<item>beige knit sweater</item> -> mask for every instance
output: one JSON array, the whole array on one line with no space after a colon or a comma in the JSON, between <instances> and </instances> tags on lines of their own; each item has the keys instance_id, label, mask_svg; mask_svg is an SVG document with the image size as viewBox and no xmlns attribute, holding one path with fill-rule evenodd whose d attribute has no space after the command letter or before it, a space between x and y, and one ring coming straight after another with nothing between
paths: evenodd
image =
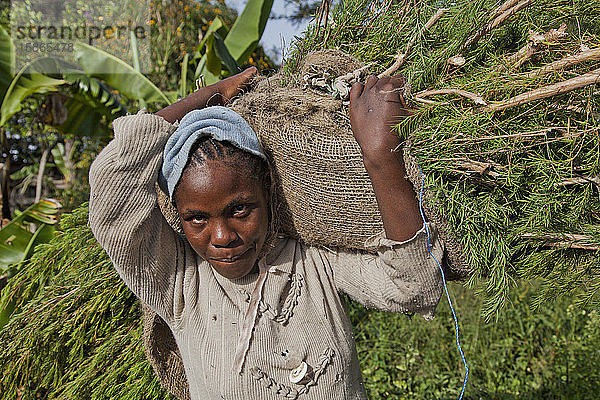
<instances>
[{"instance_id":1,"label":"beige knit sweater","mask_svg":"<svg viewBox=\"0 0 600 400\"><path fill-rule=\"evenodd\" d=\"M275 248L265 259L269 267L253 335L241 375L232 371L232 364L242 324L258 274L252 274L237 280L229 280L219 275L191 249L187 241L170 227L159 210L155 185L161 164L163 146L175 127L158 116L142 113L114 120L114 138L95 160L90 171L91 196L89 224L96 238L109 255L121 277L134 293L158 313L170 326L182 356L192 400L221 399L366 399L350 323L338 292L343 291L366 306L396 312L421 314L427 318L432 317L441 294L441 275L435 262L426 252L426 235L422 229L412 240L400 243L386 239L383 234L370 240L369 244L379 255L343 250L334 251L308 246L294 239L279 238ZM429 225L431 248L437 259L442 260L442 245L434 225Z\"/></svg>"}]
</instances>

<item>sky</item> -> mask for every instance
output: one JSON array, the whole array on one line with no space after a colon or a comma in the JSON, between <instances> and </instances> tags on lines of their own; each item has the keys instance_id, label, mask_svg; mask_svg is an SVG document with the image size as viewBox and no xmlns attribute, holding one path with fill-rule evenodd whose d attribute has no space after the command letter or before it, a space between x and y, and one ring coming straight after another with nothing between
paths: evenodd
<instances>
[{"instance_id":1,"label":"sky","mask_svg":"<svg viewBox=\"0 0 600 400\"><path fill-rule=\"evenodd\" d=\"M270 19L267 24L262 38L260 43L271 58L279 64L282 59L282 54L286 54L295 35L300 35L308 27L309 19L297 26L286 19ZM285 4L283 0L274 0L274 3L271 14L276 15L289 14L290 11L285 9ZM226 0L227 4L238 11L238 13L242 11L246 3L246 0Z\"/></svg>"}]
</instances>

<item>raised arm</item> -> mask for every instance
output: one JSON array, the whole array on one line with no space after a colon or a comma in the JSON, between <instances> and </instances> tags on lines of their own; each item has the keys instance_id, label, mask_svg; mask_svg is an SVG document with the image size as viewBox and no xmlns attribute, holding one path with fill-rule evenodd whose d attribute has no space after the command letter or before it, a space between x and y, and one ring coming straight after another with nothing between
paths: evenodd
<instances>
[{"instance_id":1,"label":"raised arm","mask_svg":"<svg viewBox=\"0 0 600 400\"><path fill-rule=\"evenodd\" d=\"M90 185L89 224L97 240L107 252L120 275L133 292L169 322L183 306L183 280L192 279L196 271L192 268L183 268L195 257L190 248L170 227L162 215L158 206L155 185L162 162L162 154L166 141L175 128L172 123L184 116L189 111L231 98L244 86L257 71L253 68L219 83L199 90L182 100L154 114L141 113L116 119L113 124L114 138L97 157L90 169Z\"/></svg>"},{"instance_id":2,"label":"raised arm","mask_svg":"<svg viewBox=\"0 0 600 400\"><path fill-rule=\"evenodd\" d=\"M365 166L371 180L383 222L385 231L365 243L375 255L358 251L341 250L334 252L321 249L321 256L330 264L336 287L364 305L384 310L409 314L418 313L427 318L433 317L441 292L441 274L435 259L428 253L428 238L418 208L415 192L407 178L398 135L391 128L399 118L408 114L401 91L405 83L404 77L397 77L378 79L373 76L368 78L365 85L358 83L353 86L350 96L350 116L353 133L361 149ZM444 248L434 224L429 224L429 248L437 260L442 262Z\"/></svg>"},{"instance_id":3,"label":"raised arm","mask_svg":"<svg viewBox=\"0 0 600 400\"><path fill-rule=\"evenodd\" d=\"M191 94L175 103L164 108L156 113L170 123L180 120L187 113L195 109L201 109L210 106L222 105L226 104L242 90L257 72L256 67L250 67L241 73L221 81L213 85L199 89Z\"/></svg>"},{"instance_id":4,"label":"raised arm","mask_svg":"<svg viewBox=\"0 0 600 400\"><path fill-rule=\"evenodd\" d=\"M402 155L398 148L400 140L396 132L391 129L399 118L408 114L401 92L406 80L399 76L379 79L371 75L364 86L360 83L354 84L350 94L350 116L353 133L362 151L364 164L371 181L388 239L403 241L412 237L423 225L419 212L414 190L407 178Z\"/></svg>"}]
</instances>

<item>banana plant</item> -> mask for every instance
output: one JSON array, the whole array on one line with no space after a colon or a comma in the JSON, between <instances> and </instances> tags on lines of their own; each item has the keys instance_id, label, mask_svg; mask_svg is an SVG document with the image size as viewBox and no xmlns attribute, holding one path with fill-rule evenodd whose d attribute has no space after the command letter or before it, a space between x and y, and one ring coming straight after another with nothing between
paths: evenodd
<instances>
[{"instance_id":1,"label":"banana plant","mask_svg":"<svg viewBox=\"0 0 600 400\"><path fill-rule=\"evenodd\" d=\"M49 241L53 237L54 231L54 226L57 221L57 214L62 205L54 199L45 199L34 204L13 218L7 225L0 229L0 274L9 273L9 269L13 266L27 259L31 254L35 245Z\"/></svg>"},{"instance_id":2,"label":"banana plant","mask_svg":"<svg viewBox=\"0 0 600 400\"><path fill-rule=\"evenodd\" d=\"M120 102L116 91L127 97L144 102L156 102L167 104L171 101L142 74L122 60L103 51L82 43L76 44L76 59L79 65L72 65L54 57L41 57L30 62L17 72L15 70L15 49L14 44L8 33L0 27L0 139L5 153L9 154L10 149L4 127L9 118L20 111L24 100L29 96L43 94L52 94L52 112L47 112L44 122L52 126L64 135L87 136L105 136L109 134L108 124L115 118L124 114L128 111ZM10 218L10 210L8 206L10 159L8 156L2 170L2 218ZM50 76L41 72L50 70L63 71L62 74ZM60 92L61 96L53 95Z\"/></svg>"},{"instance_id":3,"label":"banana plant","mask_svg":"<svg viewBox=\"0 0 600 400\"><path fill-rule=\"evenodd\" d=\"M206 84L215 83L224 77L234 74L240 71L239 65L246 61L249 56L257 46L263 33L273 5L273 0L248 0L247 5L229 30L220 18L216 17L205 34L199 46L195 59L199 59L195 74L195 79L202 75Z\"/></svg>"},{"instance_id":4,"label":"banana plant","mask_svg":"<svg viewBox=\"0 0 600 400\"><path fill-rule=\"evenodd\" d=\"M0 95L0 99L4 98L4 95L11 83L12 78L15 73L15 53L12 41L8 33L0 27Z\"/></svg>"},{"instance_id":5,"label":"banana plant","mask_svg":"<svg viewBox=\"0 0 600 400\"><path fill-rule=\"evenodd\" d=\"M51 199L46 199L34 204L19 214L0 230L0 275L5 275L9 278L16 273L18 265L29 258L38 244L47 243L54 237L54 227L57 221L57 214L62 205L58 201ZM4 327L16 309L16 301L12 298L9 302L4 302L5 306L0 311L0 331Z\"/></svg>"}]
</instances>

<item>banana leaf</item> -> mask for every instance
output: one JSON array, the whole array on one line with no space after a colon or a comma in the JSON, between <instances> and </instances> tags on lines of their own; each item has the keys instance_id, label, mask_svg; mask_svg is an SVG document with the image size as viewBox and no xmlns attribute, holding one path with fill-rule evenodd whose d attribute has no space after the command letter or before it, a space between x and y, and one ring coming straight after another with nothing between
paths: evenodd
<instances>
[{"instance_id":1,"label":"banana leaf","mask_svg":"<svg viewBox=\"0 0 600 400\"><path fill-rule=\"evenodd\" d=\"M256 47L263 33L273 5L273 0L249 0L241 14L239 15L226 38L224 40L226 46L233 58L240 64L244 62Z\"/></svg>"},{"instance_id":2,"label":"banana leaf","mask_svg":"<svg viewBox=\"0 0 600 400\"><path fill-rule=\"evenodd\" d=\"M87 75L98 78L108 83L112 88L116 89L124 95L132 99L140 99L146 102L159 102L163 104L169 104L169 100L149 79L122 60L106 52L83 43L75 43L76 52L75 57L84 70Z\"/></svg>"},{"instance_id":3,"label":"banana leaf","mask_svg":"<svg viewBox=\"0 0 600 400\"><path fill-rule=\"evenodd\" d=\"M16 264L24 260L31 252L34 246L42 240L49 240L53 231L48 229L40 230L45 225L53 226L57 221L57 213L61 206L59 202L53 199L46 199L34 204L18 215L8 224L0 230L0 272L6 271L11 265ZM29 224L33 224L37 227L33 233L30 229Z\"/></svg>"},{"instance_id":4,"label":"banana leaf","mask_svg":"<svg viewBox=\"0 0 600 400\"><path fill-rule=\"evenodd\" d=\"M15 73L15 53L13 43L8 33L4 29L0 27L0 99L3 98L8 88Z\"/></svg>"},{"instance_id":5,"label":"banana leaf","mask_svg":"<svg viewBox=\"0 0 600 400\"><path fill-rule=\"evenodd\" d=\"M21 110L21 105L23 100L33 94L41 94L56 91L58 87L66 82L62 79L57 79L38 72L45 69L41 67L46 63L56 62L55 59L45 57L33 60L22 68L12 80L4 95L0 109L0 126L3 126L10 117Z\"/></svg>"}]
</instances>

